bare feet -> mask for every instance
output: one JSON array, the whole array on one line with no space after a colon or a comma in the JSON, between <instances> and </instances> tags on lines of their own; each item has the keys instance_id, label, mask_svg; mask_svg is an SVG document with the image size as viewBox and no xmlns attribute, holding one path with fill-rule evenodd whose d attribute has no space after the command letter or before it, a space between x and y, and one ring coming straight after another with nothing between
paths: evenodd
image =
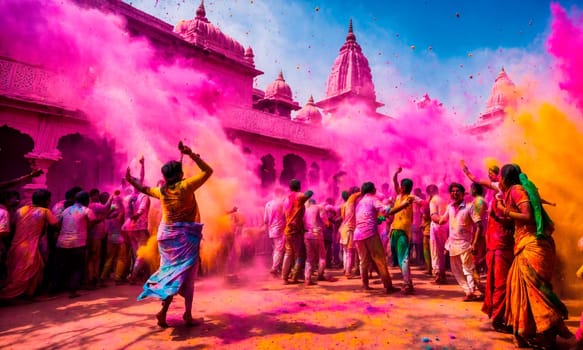
<instances>
[{"instance_id":1,"label":"bare feet","mask_svg":"<svg viewBox=\"0 0 583 350\"><path fill-rule=\"evenodd\" d=\"M156 314L157 324L159 327L163 328L167 328L168 326L168 324L166 322L166 314L161 312L160 312Z\"/></svg>"},{"instance_id":2,"label":"bare feet","mask_svg":"<svg viewBox=\"0 0 583 350\"><path fill-rule=\"evenodd\" d=\"M204 321L204 319L202 318L193 319L192 316L192 315L185 313L183 315L183 319L187 327L195 327L201 325Z\"/></svg>"}]
</instances>

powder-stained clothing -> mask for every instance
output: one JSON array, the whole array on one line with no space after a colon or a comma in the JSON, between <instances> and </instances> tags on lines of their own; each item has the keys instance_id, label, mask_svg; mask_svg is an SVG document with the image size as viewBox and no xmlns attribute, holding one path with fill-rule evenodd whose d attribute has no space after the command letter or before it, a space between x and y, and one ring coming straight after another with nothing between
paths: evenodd
<instances>
[{"instance_id":1,"label":"powder-stained clothing","mask_svg":"<svg viewBox=\"0 0 583 350\"><path fill-rule=\"evenodd\" d=\"M356 227L356 202L360 195L360 192L350 195L349 198L340 206L340 213L342 220L342 222L339 229L340 233L340 243L346 245L350 240L350 235L353 234Z\"/></svg>"},{"instance_id":2,"label":"powder-stained clothing","mask_svg":"<svg viewBox=\"0 0 583 350\"><path fill-rule=\"evenodd\" d=\"M194 192L206 181L206 173L203 171L197 175L180 181L172 185L152 188L147 188L146 193L152 197L160 199L161 203L162 215L161 224L165 224L169 225L174 223L183 222L200 222L200 214ZM179 234L180 230L158 230L158 240L173 238L172 234Z\"/></svg>"},{"instance_id":3,"label":"powder-stained clothing","mask_svg":"<svg viewBox=\"0 0 583 350\"><path fill-rule=\"evenodd\" d=\"M106 227L108 234L108 242L114 244L120 244L125 242L121 230L123 224L124 218L124 209L122 201L118 196L112 200L110 217L106 221Z\"/></svg>"},{"instance_id":4,"label":"powder-stained clothing","mask_svg":"<svg viewBox=\"0 0 583 350\"><path fill-rule=\"evenodd\" d=\"M138 296L138 300L148 297L156 297L162 300L181 292L184 297L192 295L194 280L198 270L200 247L200 243L202 239L202 227L199 210L195 196L195 190L202 186L210 176L209 172L203 170L197 175L184 179L173 184L152 188L147 188L143 191L150 196L160 199L161 204L162 216L157 235L160 258L160 265L157 271L152 274L144 286L144 291Z\"/></svg>"},{"instance_id":5,"label":"powder-stained clothing","mask_svg":"<svg viewBox=\"0 0 583 350\"><path fill-rule=\"evenodd\" d=\"M286 225L283 233L287 236L298 235L302 235L305 229L304 227L304 223L305 203L309 198L304 194L300 192L291 192L285 200L284 209L286 220Z\"/></svg>"},{"instance_id":6,"label":"powder-stained clothing","mask_svg":"<svg viewBox=\"0 0 583 350\"><path fill-rule=\"evenodd\" d=\"M62 248L77 248L86 246L88 231L88 226L91 221L95 221L96 218L92 210L78 203L76 203L64 210L61 215L61 231L57 240L57 247Z\"/></svg>"},{"instance_id":7,"label":"powder-stained clothing","mask_svg":"<svg viewBox=\"0 0 583 350\"><path fill-rule=\"evenodd\" d=\"M501 199L494 198L491 205L485 236L487 250L486 255L487 276L484 302L482 307L482 311L487 314L494 324L506 324L505 314L506 310L506 296L508 272L512 264L514 257L513 247L514 245L514 229L512 220L504 216L504 213L498 207L498 203Z\"/></svg>"},{"instance_id":8,"label":"powder-stained clothing","mask_svg":"<svg viewBox=\"0 0 583 350\"><path fill-rule=\"evenodd\" d=\"M431 262L434 274L444 276L446 267L445 252L445 245L448 235L448 224L440 225L431 221L430 228L430 242ZM434 195L429 202L429 206L430 216L436 215L440 217L444 215L447 209L447 204L440 195Z\"/></svg>"},{"instance_id":9,"label":"powder-stained clothing","mask_svg":"<svg viewBox=\"0 0 583 350\"><path fill-rule=\"evenodd\" d=\"M408 240L411 241L411 228L413 223L414 217L414 210L413 205L409 205L394 215L394 218L392 223L391 230L401 230L406 232ZM407 195L399 194L396 198L394 207L397 207L407 202L410 197L413 198L413 203L419 204L423 201L420 198L413 195Z\"/></svg>"},{"instance_id":10,"label":"powder-stained clothing","mask_svg":"<svg viewBox=\"0 0 583 350\"><path fill-rule=\"evenodd\" d=\"M478 268L485 265L486 250L485 231L488 220L488 205L483 196L476 196L473 201L472 204L475 215L480 217L480 221L476 224L481 226L480 234L477 239L476 244L476 250L474 254L475 263Z\"/></svg>"},{"instance_id":11,"label":"powder-stained clothing","mask_svg":"<svg viewBox=\"0 0 583 350\"><path fill-rule=\"evenodd\" d=\"M378 235L378 218L379 214L386 214L390 209L390 207L383 204L375 195L368 193L362 197L356 206L356 225L354 233L354 241L359 241L364 240L374 235Z\"/></svg>"},{"instance_id":12,"label":"powder-stained clothing","mask_svg":"<svg viewBox=\"0 0 583 350\"><path fill-rule=\"evenodd\" d=\"M57 219L58 220L60 220L61 215L65 208L66 200L61 200L54 205L51 210L53 214Z\"/></svg>"},{"instance_id":13,"label":"powder-stained clothing","mask_svg":"<svg viewBox=\"0 0 583 350\"><path fill-rule=\"evenodd\" d=\"M323 207L319 205L313 204L306 208L304 217L305 235L305 239L319 239L324 240L324 232L326 219L326 213Z\"/></svg>"},{"instance_id":14,"label":"powder-stained clothing","mask_svg":"<svg viewBox=\"0 0 583 350\"><path fill-rule=\"evenodd\" d=\"M283 236L284 229L286 223L284 211L284 203L283 199L279 198L275 198L268 202L265 207L264 214L264 222L267 227L268 233L269 238L277 238Z\"/></svg>"},{"instance_id":15,"label":"powder-stained clothing","mask_svg":"<svg viewBox=\"0 0 583 350\"><path fill-rule=\"evenodd\" d=\"M142 193L132 194L126 198L126 210L125 208L126 215L124 224L122 227L122 231L133 231L148 230L148 216L150 205L150 200L147 195ZM133 220L132 217L136 215L140 215L137 219ZM156 198L161 198L156 196L151 193L147 194ZM149 190L154 190L157 188L153 188Z\"/></svg>"},{"instance_id":16,"label":"powder-stained clothing","mask_svg":"<svg viewBox=\"0 0 583 350\"><path fill-rule=\"evenodd\" d=\"M39 248L43 239L46 246L46 229L48 225L55 225L58 223L56 219L49 209L36 206L25 206L18 209L15 215L15 233L9 250L6 264L8 273L7 284L0 292L0 298L13 298L23 294L32 296L42 281L46 258L47 257L43 257Z\"/></svg>"},{"instance_id":17,"label":"powder-stained clothing","mask_svg":"<svg viewBox=\"0 0 583 350\"><path fill-rule=\"evenodd\" d=\"M506 300L506 318L509 325L513 327L515 333L527 339L534 337L538 334L551 329L560 329L565 326L563 319L567 317L567 309L557 296L552 290L551 283L556 256L555 245L552 237L537 238L537 230L534 218L529 221L514 220L514 234L515 242L514 253L515 257L508 273ZM525 189L520 185L514 185L504 193L506 208L513 212L520 212L520 206L527 202L531 211L530 200Z\"/></svg>"},{"instance_id":18,"label":"powder-stained clothing","mask_svg":"<svg viewBox=\"0 0 583 350\"><path fill-rule=\"evenodd\" d=\"M89 204L89 209L91 209L95 215L97 220L101 220L93 226L90 230L89 234L89 238L96 240L100 240L106 237L107 233L107 226L105 220L109 210L109 206L97 202L93 202Z\"/></svg>"},{"instance_id":19,"label":"powder-stained clothing","mask_svg":"<svg viewBox=\"0 0 583 350\"><path fill-rule=\"evenodd\" d=\"M472 245L474 236L474 223L479 223L481 219L480 215L474 209L472 205L462 201L459 205L449 204L444 219L449 221L449 236L446 244L446 248L449 252L451 256L459 255L467 251L472 249Z\"/></svg>"}]
</instances>

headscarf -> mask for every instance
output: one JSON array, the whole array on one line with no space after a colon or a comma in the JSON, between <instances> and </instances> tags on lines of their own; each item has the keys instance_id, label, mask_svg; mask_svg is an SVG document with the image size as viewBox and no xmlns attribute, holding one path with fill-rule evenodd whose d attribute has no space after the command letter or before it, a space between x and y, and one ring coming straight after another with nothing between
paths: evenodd
<instances>
[{"instance_id":1,"label":"headscarf","mask_svg":"<svg viewBox=\"0 0 583 350\"><path fill-rule=\"evenodd\" d=\"M536 223L536 231L537 229L536 237L540 239L546 236L550 236L554 230L554 225L550 217L542 205L539 193L537 188L533 182L529 180L526 174L520 171L519 178L521 184L526 191L530 201L533 211L534 218ZM518 167L519 171L521 169Z\"/></svg>"}]
</instances>

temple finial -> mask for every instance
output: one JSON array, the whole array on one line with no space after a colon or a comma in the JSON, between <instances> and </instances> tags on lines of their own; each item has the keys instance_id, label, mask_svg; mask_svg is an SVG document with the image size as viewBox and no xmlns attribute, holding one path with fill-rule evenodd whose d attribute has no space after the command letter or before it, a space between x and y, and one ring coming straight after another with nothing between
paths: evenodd
<instances>
[{"instance_id":1,"label":"temple finial","mask_svg":"<svg viewBox=\"0 0 583 350\"><path fill-rule=\"evenodd\" d=\"M348 41L355 41L356 39L356 38L353 32L353 23L351 18L350 17L349 24L348 33L346 39Z\"/></svg>"},{"instance_id":2,"label":"temple finial","mask_svg":"<svg viewBox=\"0 0 583 350\"><path fill-rule=\"evenodd\" d=\"M206 18L206 13L204 5L204 0L201 0L201 2L196 12L196 17L199 18Z\"/></svg>"}]
</instances>

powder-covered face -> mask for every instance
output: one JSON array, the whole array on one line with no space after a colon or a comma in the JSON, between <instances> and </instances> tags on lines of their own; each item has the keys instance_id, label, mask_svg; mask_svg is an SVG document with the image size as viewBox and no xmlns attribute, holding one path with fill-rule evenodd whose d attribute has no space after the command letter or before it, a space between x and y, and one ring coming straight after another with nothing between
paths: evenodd
<instances>
[{"instance_id":1,"label":"powder-covered face","mask_svg":"<svg viewBox=\"0 0 583 350\"><path fill-rule=\"evenodd\" d=\"M457 187L452 187L450 191L450 197L452 201L452 202L457 203L461 202L463 200L464 196L464 192L463 192Z\"/></svg>"},{"instance_id":2,"label":"powder-covered face","mask_svg":"<svg viewBox=\"0 0 583 350\"><path fill-rule=\"evenodd\" d=\"M499 175L492 171L493 170L488 170L488 176L490 180L490 181L495 182L499 181Z\"/></svg>"}]
</instances>

